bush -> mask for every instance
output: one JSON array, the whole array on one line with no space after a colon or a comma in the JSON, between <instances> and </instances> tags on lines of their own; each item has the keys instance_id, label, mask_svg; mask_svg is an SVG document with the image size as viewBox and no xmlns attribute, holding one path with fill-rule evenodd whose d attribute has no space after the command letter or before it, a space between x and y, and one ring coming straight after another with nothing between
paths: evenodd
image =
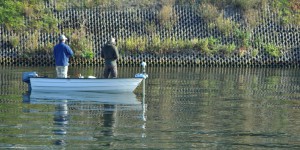
<instances>
[{"instance_id":1,"label":"bush","mask_svg":"<svg viewBox=\"0 0 300 150\"><path fill-rule=\"evenodd\" d=\"M254 8L259 8L257 7L261 4L261 0L236 0L232 1L228 1L228 4L230 4L234 6L239 9L244 10L244 11L247 10Z\"/></svg>"},{"instance_id":2,"label":"bush","mask_svg":"<svg viewBox=\"0 0 300 150\"><path fill-rule=\"evenodd\" d=\"M177 42L177 50L181 50L186 49L190 46L187 45L189 45L186 40L180 39L176 40Z\"/></svg>"},{"instance_id":3,"label":"bush","mask_svg":"<svg viewBox=\"0 0 300 150\"><path fill-rule=\"evenodd\" d=\"M266 44L263 45L263 46L265 50L270 56L279 57L281 55L280 48L274 44L270 43Z\"/></svg>"},{"instance_id":4,"label":"bush","mask_svg":"<svg viewBox=\"0 0 300 150\"><path fill-rule=\"evenodd\" d=\"M14 36L10 36L9 39L9 44L14 48L16 48L20 43L20 37L17 35L12 35Z\"/></svg>"},{"instance_id":5,"label":"bush","mask_svg":"<svg viewBox=\"0 0 300 150\"><path fill-rule=\"evenodd\" d=\"M234 32L234 34L236 37L236 38L240 40L240 45L238 46L243 47L247 48L245 49L249 48L250 44L250 40L251 36L250 32L246 31L243 31L237 28L236 28Z\"/></svg>"},{"instance_id":6,"label":"bush","mask_svg":"<svg viewBox=\"0 0 300 150\"><path fill-rule=\"evenodd\" d=\"M249 10L245 10L245 12L243 14L244 19L245 19L248 26L248 27L253 28L259 24L259 20L258 22L259 18L258 19L259 15L259 14L257 10L255 9L247 9Z\"/></svg>"},{"instance_id":7,"label":"bush","mask_svg":"<svg viewBox=\"0 0 300 150\"><path fill-rule=\"evenodd\" d=\"M199 48L200 53L201 51L205 53L209 53L208 43L208 39L206 38L204 39L200 39L197 45L197 48Z\"/></svg>"},{"instance_id":8,"label":"bush","mask_svg":"<svg viewBox=\"0 0 300 150\"><path fill-rule=\"evenodd\" d=\"M22 3L17 1L17 2L10 0L12 1L2 1L4 0L0 1L0 24L4 24L6 28L6 29L11 30L20 30L24 28L25 27L25 23L23 17L22 7Z\"/></svg>"},{"instance_id":9,"label":"bush","mask_svg":"<svg viewBox=\"0 0 300 150\"><path fill-rule=\"evenodd\" d=\"M136 45L134 37L130 37L125 40L125 46L124 44L125 47L126 52L127 51L131 51L131 52L135 51L136 47Z\"/></svg>"},{"instance_id":10,"label":"bush","mask_svg":"<svg viewBox=\"0 0 300 150\"><path fill-rule=\"evenodd\" d=\"M43 47L40 48L42 53L50 55L52 55L52 51L54 46L54 44L50 42L45 42L47 43L44 43Z\"/></svg>"},{"instance_id":11,"label":"bush","mask_svg":"<svg viewBox=\"0 0 300 150\"><path fill-rule=\"evenodd\" d=\"M258 55L259 51L258 49L253 49L251 55L252 57L256 57Z\"/></svg>"},{"instance_id":12,"label":"bush","mask_svg":"<svg viewBox=\"0 0 300 150\"><path fill-rule=\"evenodd\" d=\"M219 30L219 31L227 36L231 33L233 32L234 26L232 22L231 24L231 20L227 18L225 18L227 19L223 18L223 16L219 16L216 20L216 26Z\"/></svg>"},{"instance_id":13,"label":"bush","mask_svg":"<svg viewBox=\"0 0 300 150\"><path fill-rule=\"evenodd\" d=\"M161 45L161 40L159 35L155 34L153 35L152 36L149 47L148 46L148 51L151 52L156 52L160 51L161 46L160 43Z\"/></svg>"},{"instance_id":14,"label":"bush","mask_svg":"<svg viewBox=\"0 0 300 150\"><path fill-rule=\"evenodd\" d=\"M136 37L136 49L140 52L144 52L146 50L147 42L146 38L141 36L137 36L139 37Z\"/></svg>"},{"instance_id":15,"label":"bush","mask_svg":"<svg viewBox=\"0 0 300 150\"><path fill-rule=\"evenodd\" d=\"M296 0L289 0L291 1L285 0L276 1L272 1L271 4L272 7L277 13L281 18L280 23L283 25L292 24L296 25L300 25L300 3Z\"/></svg>"},{"instance_id":16,"label":"bush","mask_svg":"<svg viewBox=\"0 0 300 150\"><path fill-rule=\"evenodd\" d=\"M168 29L171 29L175 23L176 23L178 19L177 20L176 14L174 14L173 10L173 6L170 4L166 5L164 5L161 9L158 15L158 17L160 25L161 25Z\"/></svg>"},{"instance_id":17,"label":"bush","mask_svg":"<svg viewBox=\"0 0 300 150\"><path fill-rule=\"evenodd\" d=\"M88 36L83 26L79 29L75 29L75 30L70 29L68 33L66 33L70 35L69 42L70 40L70 46L74 51L76 57L80 57L88 59L90 59L94 57L93 46L92 40L91 40L92 38Z\"/></svg>"},{"instance_id":18,"label":"bush","mask_svg":"<svg viewBox=\"0 0 300 150\"><path fill-rule=\"evenodd\" d=\"M177 41L171 38L165 38L161 43L161 45L160 52L163 53L170 51L172 51L176 48L176 44L178 44L175 42Z\"/></svg>"},{"instance_id":19,"label":"bush","mask_svg":"<svg viewBox=\"0 0 300 150\"><path fill-rule=\"evenodd\" d=\"M146 38L142 36L138 36L134 35L135 36L131 36L125 39L118 42L119 48L119 49L123 51L136 52L143 52L147 50L147 44L148 42Z\"/></svg>"},{"instance_id":20,"label":"bush","mask_svg":"<svg viewBox=\"0 0 300 150\"><path fill-rule=\"evenodd\" d=\"M39 34L36 30L34 33L27 33L27 37L28 37L25 41L25 48L27 49L25 49L27 53L33 54L34 52L38 51L39 45Z\"/></svg>"},{"instance_id":21,"label":"bush","mask_svg":"<svg viewBox=\"0 0 300 150\"><path fill-rule=\"evenodd\" d=\"M233 43L229 44L226 46L226 53L230 54L234 52L236 49L236 45Z\"/></svg>"},{"instance_id":22,"label":"bush","mask_svg":"<svg viewBox=\"0 0 300 150\"><path fill-rule=\"evenodd\" d=\"M216 7L213 5L209 3L204 3L200 5L199 6L199 15L205 20L209 22L215 21L218 17L219 16L219 12L217 8L218 7Z\"/></svg>"}]
</instances>

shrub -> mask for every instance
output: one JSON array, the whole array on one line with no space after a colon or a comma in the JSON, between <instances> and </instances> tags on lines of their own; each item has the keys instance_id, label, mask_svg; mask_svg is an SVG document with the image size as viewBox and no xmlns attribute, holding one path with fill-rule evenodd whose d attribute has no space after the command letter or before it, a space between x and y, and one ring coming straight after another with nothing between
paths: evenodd
<instances>
[{"instance_id":1,"label":"shrub","mask_svg":"<svg viewBox=\"0 0 300 150\"><path fill-rule=\"evenodd\" d=\"M147 44L148 42L146 38L142 36L138 36L134 35L135 36L131 36L125 39L118 42L119 48L120 49L125 50L123 51L136 52L142 52L146 51L147 47Z\"/></svg>"},{"instance_id":2,"label":"shrub","mask_svg":"<svg viewBox=\"0 0 300 150\"><path fill-rule=\"evenodd\" d=\"M234 52L236 49L236 45L233 43L229 44L228 44L226 48L228 54L229 52L230 54Z\"/></svg>"},{"instance_id":3,"label":"shrub","mask_svg":"<svg viewBox=\"0 0 300 150\"><path fill-rule=\"evenodd\" d=\"M217 7L216 7L213 5L209 3L204 3L200 5L199 6L199 15L205 20L209 22L216 20L218 18L219 14Z\"/></svg>"},{"instance_id":4,"label":"shrub","mask_svg":"<svg viewBox=\"0 0 300 150\"><path fill-rule=\"evenodd\" d=\"M148 48L150 52L156 52L160 51L161 47L161 40L159 35L155 34L153 35L152 36L150 43L149 48Z\"/></svg>"},{"instance_id":5,"label":"shrub","mask_svg":"<svg viewBox=\"0 0 300 150\"><path fill-rule=\"evenodd\" d=\"M200 52L209 53L208 43L208 39L202 39L198 42L200 43L197 45L200 45L196 47L198 47Z\"/></svg>"},{"instance_id":6,"label":"shrub","mask_svg":"<svg viewBox=\"0 0 300 150\"><path fill-rule=\"evenodd\" d=\"M158 15L158 17L160 25L161 25L168 29L171 29L175 23L176 23L178 19L177 20L176 14L174 14L173 10L173 6L170 4L166 5L164 5L161 9Z\"/></svg>"},{"instance_id":7,"label":"shrub","mask_svg":"<svg viewBox=\"0 0 300 150\"><path fill-rule=\"evenodd\" d=\"M245 11L246 10L253 9L251 8L256 8L261 4L261 0L235 0L233 1L229 1L228 3L236 7Z\"/></svg>"},{"instance_id":8,"label":"shrub","mask_svg":"<svg viewBox=\"0 0 300 150\"><path fill-rule=\"evenodd\" d=\"M217 46L219 42L219 40L218 39L211 36L208 38L208 45L210 49L214 49L216 44Z\"/></svg>"},{"instance_id":9,"label":"shrub","mask_svg":"<svg viewBox=\"0 0 300 150\"><path fill-rule=\"evenodd\" d=\"M4 24L6 28L6 29L11 30L20 30L24 28L25 27L25 23L23 17L22 7L22 3L17 1L0 1L0 24Z\"/></svg>"},{"instance_id":10,"label":"shrub","mask_svg":"<svg viewBox=\"0 0 300 150\"><path fill-rule=\"evenodd\" d=\"M256 57L258 55L259 51L258 49L253 49L251 55L252 57Z\"/></svg>"},{"instance_id":11,"label":"shrub","mask_svg":"<svg viewBox=\"0 0 300 150\"><path fill-rule=\"evenodd\" d=\"M167 52L168 51L174 50L174 49L176 46L176 40L169 38L165 38L161 43L161 47L160 52L163 53Z\"/></svg>"},{"instance_id":12,"label":"shrub","mask_svg":"<svg viewBox=\"0 0 300 150\"><path fill-rule=\"evenodd\" d=\"M232 33L233 29L233 24L232 24L230 19L228 18L224 19L226 18L222 18L224 17L220 15L216 20L216 26L219 30L219 31L227 36L231 33Z\"/></svg>"},{"instance_id":13,"label":"shrub","mask_svg":"<svg viewBox=\"0 0 300 150\"><path fill-rule=\"evenodd\" d=\"M250 45L250 40L251 36L250 32L246 31L243 31L237 28L236 29L234 32L234 36L235 34L236 38L240 40L240 45L241 47L245 47L247 49Z\"/></svg>"},{"instance_id":14,"label":"shrub","mask_svg":"<svg viewBox=\"0 0 300 150\"><path fill-rule=\"evenodd\" d=\"M209 55L215 52L216 48L215 43L216 45L216 40L212 37L208 38L206 38L199 40L199 44L198 45L200 49L200 51L202 51L204 53Z\"/></svg>"},{"instance_id":15,"label":"shrub","mask_svg":"<svg viewBox=\"0 0 300 150\"><path fill-rule=\"evenodd\" d=\"M39 34L36 30L34 33L27 33L27 37L28 37L25 41L25 48L26 52L30 53L32 54L38 50L39 46L39 42L38 37L39 39Z\"/></svg>"},{"instance_id":16,"label":"shrub","mask_svg":"<svg viewBox=\"0 0 300 150\"><path fill-rule=\"evenodd\" d=\"M70 35L69 42L70 40L70 46L74 51L76 57L80 57L84 58L89 59L93 58L94 54L92 44L93 44L91 38L92 40L92 38L88 36L83 26L79 29L75 29L75 30L70 29L68 33L66 33Z\"/></svg>"},{"instance_id":17,"label":"shrub","mask_svg":"<svg viewBox=\"0 0 300 150\"><path fill-rule=\"evenodd\" d=\"M58 19L55 18L53 14L46 14L42 16L42 25L41 29L46 32L54 32L58 31L58 29L57 24L59 23Z\"/></svg>"},{"instance_id":18,"label":"shrub","mask_svg":"<svg viewBox=\"0 0 300 150\"><path fill-rule=\"evenodd\" d=\"M245 12L243 14L244 17L248 26L248 27L253 28L260 23L258 21L259 17L259 14L257 10L255 9L247 9L249 10L245 10Z\"/></svg>"},{"instance_id":19,"label":"shrub","mask_svg":"<svg viewBox=\"0 0 300 150\"><path fill-rule=\"evenodd\" d=\"M42 48L40 49L46 54L51 54L52 56L52 52L54 45L54 44L50 42L46 42Z\"/></svg>"},{"instance_id":20,"label":"shrub","mask_svg":"<svg viewBox=\"0 0 300 150\"><path fill-rule=\"evenodd\" d=\"M186 43L188 42L182 39L179 39L175 41L177 41L177 49L180 50L186 49L188 46L187 47L188 44Z\"/></svg>"},{"instance_id":21,"label":"shrub","mask_svg":"<svg viewBox=\"0 0 300 150\"><path fill-rule=\"evenodd\" d=\"M152 34L154 34L156 29L156 26L154 22L150 22L152 23L147 23L146 26L146 28L145 28L147 32L147 33Z\"/></svg>"},{"instance_id":22,"label":"shrub","mask_svg":"<svg viewBox=\"0 0 300 150\"><path fill-rule=\"evenodd\" d=\"M232 54L235 49L236 51L236 46L233 42L232 44L222 45L224 44L219 44L215 45L216 48L214 49L216 49L218 53L226 55Z\"/></svg>"},{"instance_id":23,"label":"shrub","mask_svg":"<svg viewBox=\"0 0 300 150\"><path fill-rule=\"evenodd\" d=\"M300 3L295 0L289 0L291 1L285 0L282 0L278 1L272 1L271 4L272 8L276 11L279 16L281 17L280 22L283 25L291 24L300 25Z\"/></svg>"},{"instance_id":24,"label":"shrub","mask_svg":"<svg viewBox=\"0 0 300 150\"><path fill-rule=\"evenodd\" d=\"M17 35L12 35L14 36L10 36L9 39L9 44L14 48L16 48L20 43L20 37Z\"/></svg>"},{"instance_id":25,"label":"shrub","mask_svg":"<svg viewBox=\"0 0 300 150\"><path fill-rule=\"evenodd\" d=\"M195 38L191 39L191 41L189 43L190 46L189 47L190 49L194 48L192 49L199 49L199 45L200 41L198 38Z\"/></svg>"},{"instance_id":26,"label":"shrub","mask_svg":"<svg viewBox=\"0 0 300 150\"><path fill-rule=\"evenodd\" d=\"M144 52L146 49L147 41L145 37L139 36L140 37L136 37L136 43L135 41L136 45L136 49L140 52Z\"/></svg>"},{"instance_id":27,"label":"shrub","mask_svg":"<svg viewBox=\"0 0 300 150\"><path fill-rule=\"evenodd\" d=\"M134 50L135 52L136 45L134 37L130 37L126 39L125 42L125 50L133 52Z\"/></svg>"},{"instance_id":28,"label":"shrub","mask_svg":"<svg viewBox=\"0 0 300 150\"><path fill-rule=\"evenodd\" d=\"M263 45L263 46L265 50L270 56L279 57L281 55L280 48L274 44L270 43L266 44Z\"/></svg>"}]
</instances>

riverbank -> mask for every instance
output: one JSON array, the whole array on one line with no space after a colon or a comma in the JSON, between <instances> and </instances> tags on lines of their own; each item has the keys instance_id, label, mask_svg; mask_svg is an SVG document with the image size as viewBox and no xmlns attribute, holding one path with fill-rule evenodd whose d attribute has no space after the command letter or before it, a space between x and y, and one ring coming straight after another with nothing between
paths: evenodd
<instances>
[{"instance_id":1,"label":"riverbank","mask_svg":"<svg viewBox=\"0 0 300 150\"><path fill-rule=\"evenodd\" d=\"M205 55L198 53L183 53L161 54L146 54L122 55L118 61L118 66L139 66L141 62L146 61L148 66L163 67L170 67L174 66L181 67L282 67L286 68L293 67L300 67L300 50L289 54L284 57L270 57L266 55L253 57L248 55L241 56L237 55L228 56L220 55ZM3 66L54 66L54 61L53 57L47 56L40 56L36 57L24 58L20 58L0 57L0 65ZM93 66L103 66L105 61L101 58L95 58L91 59L81 58L75 57L70 59L70 66L86 66L84 67Z\"/></svg>"},{"instance_id":2,"label":"riverbank","mask_svg":"<svg viewBox=\"0 0 300 150\"><path fill-rule=\"evenodd\" d=\"M30 28L22 30L10 29L2 25L0 31L2 38L0 38L0 65L31 66L53 66L52 48L58 42L57 38L59 34L64 33L68 38L68 43L74 51L76 56L71 61L71 65L76 66L99 66L103 64L103 60L100 58L101 48L110 37L116 37L119 50L122 57L119 61L119 65L128 66L132 66L139 65L141 61L147 61L149 65L156 66L199 66L260 67L292 67L299 65L300 55L300 27L292 21L283 23L282 21L288 19L288 16L284 16L280 13L280 9L266 5L259 7L249 8L252 13L230 5L220 10L218 5L214 5L210 3L197 3L197 5L164 5L160 7L122 8L110 7L106 8L100 7L78 8L68 7L62 10L56 10L52 5L44 4L53 19L58 22L52 22L53 30L46 24L47 30L43 28ZM30 16L25 16L23 21L26 27L31 27L32 24ZM298 9L288 14L296 17L299 16ZM45 19L42 23L47 23Z\"/></svg>"}]
</instances>

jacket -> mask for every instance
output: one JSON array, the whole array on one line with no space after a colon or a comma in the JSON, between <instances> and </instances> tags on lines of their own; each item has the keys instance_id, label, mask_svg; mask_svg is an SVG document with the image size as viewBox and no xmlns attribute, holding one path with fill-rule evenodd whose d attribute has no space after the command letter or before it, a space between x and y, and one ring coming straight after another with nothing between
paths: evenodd
<instances>
[{"instance_id":1,"label":"jacket","mask_svg":"<svg viewBox=\"0 0 300 150\"><path fill-rule=\"evenodd\" d=\"M105 65L109 65L114 66L118 65L116 63L117 59L119 59L119 53L117 48L114 44L110 43L105 44L102 48L101 55L101 57L105 59Z\"/></svg>"},{"instance_id":2,"label":"jacket","mask_svg":"<svg viewBox=\"0 0 300 150\"><path fill-rule=\"evenodd\" d=\"M54 54L55 62L56 66L68 66L69 64L69 57L73 56L74 54L74 53L70 47L66 44L63 42L61 42L55 46L54 49Z\"/></svg>"}]
</instances>

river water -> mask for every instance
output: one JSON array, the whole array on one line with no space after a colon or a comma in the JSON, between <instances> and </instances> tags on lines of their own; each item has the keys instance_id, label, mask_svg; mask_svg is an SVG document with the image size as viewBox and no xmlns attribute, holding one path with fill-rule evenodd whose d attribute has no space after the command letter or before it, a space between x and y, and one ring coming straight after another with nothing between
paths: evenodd
<instances>
[{"instance_id":1,"label":"river water","mask_svg":"<svg viewBox=\"0 0 300 150\"><path fill-rule=\"evenodd\" d=\"M39 149L178 149L300 149L300 69L286 68L205 68L150 67L146 69L149 77L145 82L145 93L143 93L143 85L139 86L133 94L123 94L117 95L84 93L82 94L62 93L58 95L43 95L47 98L34 98L26 92L28 87L21 81L22 72L31 71L36 71L39 75L53 77L55 73L54 67L39 67L35 68L29 67L2 67L0 73L1 80L0 89L0 148ZM101 76L103 68L75 68L69 67L69 74L73 77L80 73L84 76ZM119 67L119 77L133 77L135 73L141 72L141 68ZM65 95L76 95L71 98Z\"/></svg>"}]
</instances>

